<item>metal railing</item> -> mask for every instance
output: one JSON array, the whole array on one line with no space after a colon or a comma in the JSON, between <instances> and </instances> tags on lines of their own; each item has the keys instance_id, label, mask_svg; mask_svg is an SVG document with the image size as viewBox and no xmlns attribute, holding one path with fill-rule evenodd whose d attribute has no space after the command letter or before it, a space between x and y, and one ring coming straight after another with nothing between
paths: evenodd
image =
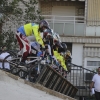
<instances>
[{"instance_id":1,"label":"metal railing","mask_svg":"<svg viewBox=\"0 0 100 100\"><path fill-rule=\"evenodd\" d=\"M55 32L59 33L60 35L73 36L86 36L86 25L84 16L63 16L49 15L41 15L49 22L50 26L54 31ZM20 21L18 22L14 20L12 21L9 17L9 21L8 21L3 25L2 30L3 31L5 32L6 30L8 33L8 30L13 30L11 31L15 32L17 28L25 23L24 21ZM30 20L29 22L31 22Z\"/></svg>"},{"instance_id":2,"label":"metal railing","mask_svg":"<svg viewBox=\"0 0 100 100\"><path fill-rule=\"evenodd\" d=\"M75 65L75 64L71 64L71 72L67 74L67 80L72 83L71 84L73 84L76 87L78 88L78 91L76 95L76 97L78 97L79 98L79 100L84 100L84 99L80 99L80 98L92 98L92 100L94 99L92 97L90 93L91 91L90 91L90 85L93 75L97 73L91 70L87 69L81 66ZM87 100L87 99L85 99L85 100ZM91 99L88 99L91 100Z\"/></svg>"},{"instance_id":3,"label":"metal railing","mask_svg":"<svg viewBox=\"0 0 100 100\"><path fill-rule=\"evenodd\" d=\"M65 35L76 36L85 36L86 25L84 16L63 16L49 15L43 15L44 18L49 22L50 26L53 30L61 35Z\"/></svg>"}]
</instances>

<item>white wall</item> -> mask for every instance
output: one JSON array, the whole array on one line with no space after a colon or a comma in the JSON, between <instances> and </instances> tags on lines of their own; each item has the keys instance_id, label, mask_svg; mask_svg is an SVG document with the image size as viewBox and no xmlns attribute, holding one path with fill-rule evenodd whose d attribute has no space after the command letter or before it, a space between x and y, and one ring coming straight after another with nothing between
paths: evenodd
<instances>
[{"instance_id":1,"label":"white wall","mask_svg":"<svg viewBox=\"0 0 100 100\"><path fill-rule=\"evenodd\" d=\"M83 44L77 44L73 43L72 46L72 63L77 65L82 66L83 56Z\"/></svg>"}]
</instances>

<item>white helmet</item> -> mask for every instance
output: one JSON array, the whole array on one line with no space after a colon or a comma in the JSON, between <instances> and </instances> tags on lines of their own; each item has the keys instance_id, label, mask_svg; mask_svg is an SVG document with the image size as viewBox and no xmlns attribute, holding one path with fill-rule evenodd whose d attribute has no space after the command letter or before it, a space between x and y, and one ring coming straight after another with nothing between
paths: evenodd
<instances>
[{"instance_id":1,"label":"white helmet","mask_svg":"<svg viewBox=\"0 0 100 100\"><path fill-rule=\"evenodd\" d=\"M58 41L57 33L53 33L53 36L54 40Z\"/></svg>"},{"instance_id":2,"label":"white helmet","mask_svg":"<svg viewBox=\"0 0 100 100\"><path fill-rule=\"evenodd\" d=\"M60 38L59 34L56 33L57 39L58 37L59 42L61 42L61 38Z\"/></svg>"}]
</instances>

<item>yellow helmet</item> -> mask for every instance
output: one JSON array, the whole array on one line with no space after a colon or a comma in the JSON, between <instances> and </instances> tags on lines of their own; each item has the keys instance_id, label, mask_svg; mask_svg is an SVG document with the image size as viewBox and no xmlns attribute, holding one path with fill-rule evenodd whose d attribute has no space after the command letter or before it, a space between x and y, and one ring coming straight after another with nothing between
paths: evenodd
<instances>
[{"instance_id":1,"label":"yellow helmet","mask_svg":"<svg viewBox=\"0 0 100 100\"><path fill-rule=\"evenodd\" d=\"M66 55L71 56L71 52L68 50L67 49Z\"/></svg>"}]
</instances>

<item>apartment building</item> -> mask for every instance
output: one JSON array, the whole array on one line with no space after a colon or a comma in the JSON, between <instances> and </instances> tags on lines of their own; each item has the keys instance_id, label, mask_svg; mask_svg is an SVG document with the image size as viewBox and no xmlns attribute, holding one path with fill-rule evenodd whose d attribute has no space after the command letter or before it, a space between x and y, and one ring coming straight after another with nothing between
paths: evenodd
<instances>
[{"instance_id":1,"label":"apartment building","mask_svg":"<svg viewBox=\"0 0 100 100\"><path fill-rule=\"evenodd\" d=\"M39 0L39 9L41 10L42 14L44 17L49 23L51 28L56 32L60 34L62 42L66 42L67 45L72 54L72 63L91 69L93 69L99 66L100 66L100 28L100 10L99 12L100 6L100 0Z\"/></svg>"}]
</instances>

